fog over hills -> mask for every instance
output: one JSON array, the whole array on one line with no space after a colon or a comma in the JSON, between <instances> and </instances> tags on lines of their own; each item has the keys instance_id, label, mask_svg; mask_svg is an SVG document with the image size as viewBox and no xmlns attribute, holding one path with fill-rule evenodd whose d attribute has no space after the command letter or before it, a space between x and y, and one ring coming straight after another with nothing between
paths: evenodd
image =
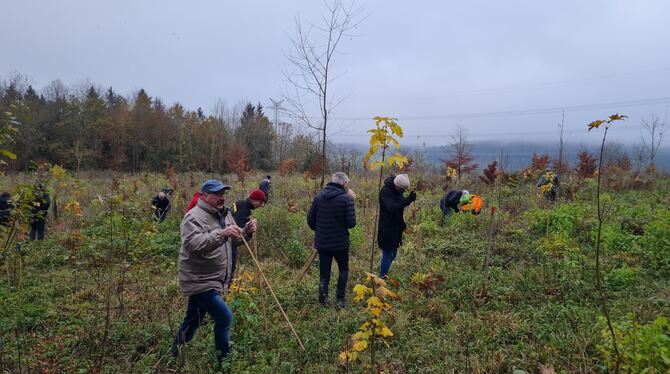
<instances>
[{"instance_id":1,"label":"fog over hills","mask_svg":"<svg viewBox=\"0 0 670 374\"><path fill-rule=\"evenodd\" d=\"M529 164L533 153L541 154L548 153L553 160L558 157L559 148L557 143L541 142L510 142L481 141L472 143L472 153L480 167L484 167L492 161L500 158L501 151L506 163L506 168L510 170L522 169ZM412 145L403 147L400 152L410 156L418 153L422 154L426 161L431 164L441 164L441 161L450 157L450 149L449 145L439 146L421 146ZM577 154L582 150L586 150L597 156L600 145L595 143L572 143L568 142L565 146L564 153L564 159L569 163L570 167L574 167L577 161ZM655 164L659 170L670 170L670 148L666 146L661 148L657 154ZM636 163L632 146L614 142L609 142L605 145L616 154L626 153L635 167ZM367 144L340 143L335 146L347 149L352 149L362 153L367 152Z\"/></svg>"}]
</instances>

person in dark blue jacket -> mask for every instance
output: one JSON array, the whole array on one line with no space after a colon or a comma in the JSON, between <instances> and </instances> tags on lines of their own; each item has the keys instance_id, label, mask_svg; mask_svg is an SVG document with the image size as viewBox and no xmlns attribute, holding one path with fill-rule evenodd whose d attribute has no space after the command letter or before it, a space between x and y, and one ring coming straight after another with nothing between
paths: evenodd
<instances>
[{"instance_id":1,"label":"person in dark blue jacket","mask_svg":"<svg viewBox=\"0 0 670 374\"><path fill-rule=\"evenodd\" d=\"M271 177L270 175L266 175L264 179L260 182L259 187L259 189L265 193L266 199L266 204L268 201L270 196L271 186Z\"/></svg>"},{"instance_id":2,"label":"person in dark blue jacket","mask_svg":"<svg viewBox=\"0 0 670 374\"><path fill-rule=\"evenodd\" d=\"M319 298L320 304L325 306L327 302L332 260L337 262L339 273L336 296L338 306L345 307L345 293L348 276L349 250L349 229L354 228L356 224L355 206L352 196L348 193L349 179L344 172L336 172L332 177L332 182L319 192L313 201L307 216L307 222L310 228L315 231L315 237L314 244L319 254L320 271Z\"/></svg>"},{"instance_id":3,"label":"person in dark blue jacket","mask_svg":"<svg viewBox=\"0 0 670 374\"><path fill-rule=\"evenodd\" d=\"M400 174L397 176L391 176L385 179L384 184L379 193L379 211L378 232L377 241L382 253L379 276L383 279L388 273L393 261L397 255L398 248L402 243L402 238L403 232L406 228L406 224L403 217L404 209L410 204L416 200L416 192L412 191L407 197L404 197L404 193L410 184L409 178L407 174Z\"/></svg>"},{"instance_id":4,"label":"person in dark blue jacket","mask_svg":"<svg viewBox=\"0 0 670 374\"><path fill-rule=\"evenodd\" d=\"M467 190L451 190L445 194L445 196L441 198L440 202L440 208L443 214L445 220L453 212L459 212L461 204L466 203L471 196Z\"/></svg>"}]
</instances>

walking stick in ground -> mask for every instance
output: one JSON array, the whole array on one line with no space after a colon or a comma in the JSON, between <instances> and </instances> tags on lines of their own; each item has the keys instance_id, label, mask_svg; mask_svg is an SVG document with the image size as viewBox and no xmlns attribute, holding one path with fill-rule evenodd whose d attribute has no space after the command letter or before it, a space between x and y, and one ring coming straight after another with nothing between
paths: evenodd
<instances>
[{"instance_id":1,"label":"walking stick in ground","mask_svg":"<svg viewBox=\"0 0 670 374\"><path fill-rule=\"evenodd\" d=\"M292 332L296 339L298 344L302 351L305 351L305 348L300 338L289 319L285 312L272 288L266 278L258 261L245 238L242 235L242 240L249 253L251 256L254 263L264 282L267 286L284 318L288 324ZM231 223L236 225L235 221L231 213L228 211L228 217Z\"/></svg>"},{"instance_id":2,"label":"walking stick in ground","mask_svg":"<svg viewBox=\"0 0 670 374\"><path fill-rule=\"evenodd\" d=\"M263 285L263 281L259 275L258 266L256 269L256 278L258 282L258 286L260 298L260 306L263 317L264 325L264 331L267 336L268 330L268 324L265 307L264 298ZM253 243L254 251L254 255L257 259L258 254L257 237L254 237Z\"/></svg>"},{"instance_id":3,"label":"walking stick in ground","mask_svg":"<svg viewBox=\"0 0 670 374\"><path fill-rule=\"evenodd\" d=\"M305 264L301 269L297 277L296 278L295 282L298 283L302 280L304 276L311 266L312 264L315 260L319 251L315 250L313 252L307 260Z\"/></svg>"}]
</instances>

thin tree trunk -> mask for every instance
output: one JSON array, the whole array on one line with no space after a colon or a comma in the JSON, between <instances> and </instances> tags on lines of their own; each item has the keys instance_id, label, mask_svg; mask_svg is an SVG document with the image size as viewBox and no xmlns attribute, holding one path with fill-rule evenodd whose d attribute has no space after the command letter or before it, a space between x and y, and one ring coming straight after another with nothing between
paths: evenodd
<instances>
[{"instance_id":1,"label":"thin tree trunk","mask_svg":"<svg viewBox=\"0 0 670 374\"><path fill-rule=\"evenodd\" d=\"M611 334L614 351L616 356L615 373L619 374L620 364L620 354L618 348L616 337L611 321L607 306L605 293L601 283L600 255L601 249L601 238L603 219L604 219L600 201L601 179L604 146L608 127L605 127L605 133L604 133L601 145L598 172L596 197L597 201L598 229L596 245L596 284L600 297L601 307L606 318L608 328Z\"/></svg>"}]
</instances>

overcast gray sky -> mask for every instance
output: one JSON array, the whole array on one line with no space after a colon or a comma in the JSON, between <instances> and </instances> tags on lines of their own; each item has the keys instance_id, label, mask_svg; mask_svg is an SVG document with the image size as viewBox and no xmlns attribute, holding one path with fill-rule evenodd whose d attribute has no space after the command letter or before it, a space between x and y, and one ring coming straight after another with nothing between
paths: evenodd
<instances>
[{"instance_id":1,"label":"overcast gray sky","mask_svg":"<svg viewBox=\"0 0 670 374\"><path fill-rule=\"evenodd\" d=\"M405 143L446 144L457 123L468 129L473 140L555 140L557 123L561 120L560 108L566 108L565 123L570 142L591 142L600 136L586 133L586 123L618 111L632 118L609 133L613 140L631 143L639 140L640 120L654 112L665 120L670 96L670 0L512 1L367 1L359 1L371 15L358 27L357 37L343 41L333 69L336 74L343 73L331 90L335 98L345 98L332 115L336 142L366 142L365 130L374 124L370 118L376 115L396 116L406 131ZM6 78L12 70L29 75L38 89L57 78L68 84L89 80L127 95L142 87L169 105L178 101L190 108L211 109L218 98L233 104L243 99L269 106L269 97L279 98L286 84L281 73L296 15L317 22L326 9L320 1L185 1L3 0L0 27L0 79ZM555 108L540 114L526 111ZM620 102L610 107L589 105Z\"/></svg>"}]
</instances>

